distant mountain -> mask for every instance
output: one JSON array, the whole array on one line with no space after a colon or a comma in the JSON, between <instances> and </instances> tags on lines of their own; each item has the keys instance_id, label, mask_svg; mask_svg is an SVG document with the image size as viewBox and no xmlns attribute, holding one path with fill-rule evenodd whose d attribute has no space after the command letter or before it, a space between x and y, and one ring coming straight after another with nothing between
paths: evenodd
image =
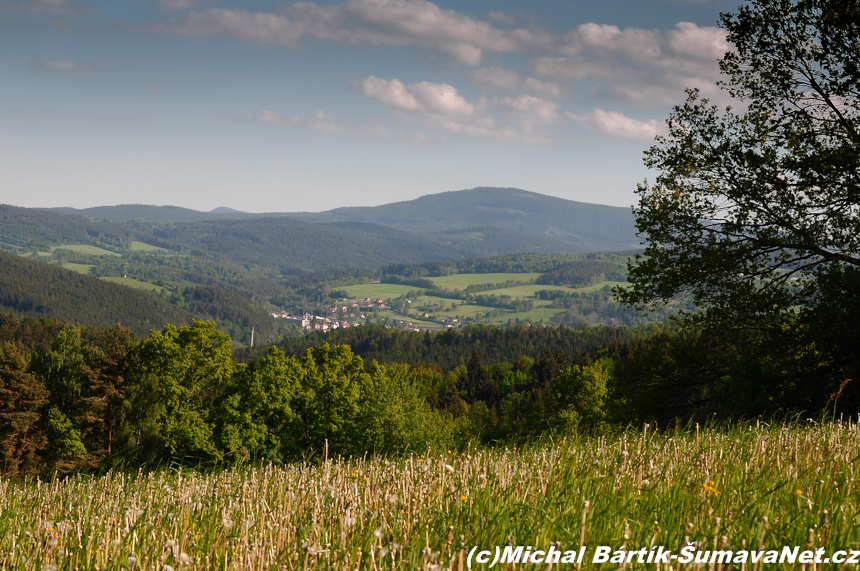
<instances>
[{"instance_id":1,"label":"distant mountain","mask_svg":"<svg viewBox=\"0 0 860 571\"><path fill-rule=\"evenodd\" d=\"M491 253L503 253L531 251L555 252L617 250L639 247L639 241L636 237L633 215L630 209L567 200L518 189L483 187L423 196L417 199L371 207L345 207L319 213L305 212L283 213L248 213L224 207L205 212L170 206L122 205L79 209L64 208L48 209L54 212L115 220L166 221L204 221L283 217L318 223L359 222L380 225L418 234L429 234L458 249L463 240L456 237L472 233L475 228L485 229L496 238L504 233L508 247L496 249ZM517 244L512 231L545 238L550 241L536 242L531 237L522 244ZM490 255L488 248L478 248L468 255Z\"/></svg>"},{"instance_id":2,"label":"distant mountain","mask_svg":"<svg viewBox=\"0 0 860 571\"><path fill-rule=\"evenodd\" d=\"M479 226L512 229L531 234L536 234L575 244L589 250L616 250L640 246L635 234L634 220L631 209L572 201L512 188L475 188L467 190L428 195L413 200L372 207L344 207L321 213L297 213L289 215L308 221L322 222L339 220L368 222L420 233L439 233Z\"/></svg>"},{"instance_id":3,"label":"distant mountain","mask_svg":"<svg viewBox=\"0 0 860 571\"><path fill-rule=\"evenodd\" d=\"M151 329L160 329L167 323L179 324L190 323L194 314L161 300L146 292L105 281L52 265L0 252L0 312L12 311L20 316L47 317L84 324L109 327L120 323L141 337L147 335Z\"/></svg>"},{"instance_id":4,"label":"distant mountain","mask_svg":"<svg viewBox=\"0 0 860 571\"><path fill-rule=\"evenodd\" d=\"M140 220L153 221L190 221L217 220L260 217L260 214L250 214L224 207L217 208L210 212L203 212L175 206L157 206L138 204L103 206L80 209L65 207L45 208L44 211L53 213L120 221Z\"/></svg>"}]
</instances>

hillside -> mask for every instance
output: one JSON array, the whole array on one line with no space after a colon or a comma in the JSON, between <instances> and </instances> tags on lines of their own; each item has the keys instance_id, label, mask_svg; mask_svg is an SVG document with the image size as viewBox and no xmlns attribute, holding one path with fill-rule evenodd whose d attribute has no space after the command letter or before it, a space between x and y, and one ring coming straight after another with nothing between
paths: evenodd
<instances>
[{"instance_id":1,"label":"hillside","mask_svg":"<svg viewBox=\"0 0 860 571\"><path fill-rule=\"evenodd\" d=\"M120 246L127 237L127 232L113 224L86 220L76 216L64 216L41 210L0 204L0 250L15 250L29 247L46 248L63 244L91 244L112 248Z\"/></svg>"},{"instance_id":2,"label":"hillside","mask_svg":"<svg viewBox=\"0 0 860 571\"><path fill-rule=\"evenodd\" d=\"M193 314L142 291L107 282L66 269L0 252L0 313L11 311L21 316L44 317L54 318L83 324L109 327L120 323L140 336L145 336L152 328L159 329L166 323L182 324L192 322Z\"/></svg>"},{"instance_id":3,"label":"hillside","mask_svg":"<svg viewBox=\"0 0 860 571\"><path fill-rule=\"evenodd\" d=\"M290 218L315 223L355 222L380 225L422 235L431 235L456 248L455 256L482 256L531 251L540 252L574 252L620 250L638 246L631 209L565 200L519 189L483 187L428 195L412 200L370 207L343 207L324 212L260 213L254 214L221 207L208 212L170 206L126 205L97 207L85 209L55 208L51 212L93 217L118 221L186 222L244 220L255 218ZM486 238L476 237L476 228L489 233ZM543 237L547 241L536 241L536 237ZM462 235L472 235L465 241Z\"/></svg>"},{"instance_id":4,"label":"hillside","mask_svg":"<svg viewBox=\"0 0 860 571\"><path fill-rule=\"evenodd\" d=\"M562 241L589 246L592 251L638 247L631 209L572 201L512 188L475 188L429 195L412 200L372 207L344 207L321 213L298 213L290 215L309 221L328 221L343 220L369 222L422 233L438 233L480 226L500 227L554 238Z\"/></svg>"},{"instance_id":5,"label":"hillside","mask_svg":"<svg viewBox=\"0 0 860 571\"><path fill-rule=\"evenodd\" d=\"M191 209L168 205L160 206L137 204L126 204L128 205L102 206L80 209L65 207L46 208L42 210L52 213L113 220L118 221L138 220L161 221L189 221L216 220L259 217L260 215L247 213L232 209L221 207L208 212L203 212Z\"/></svg>"}]
</instances>

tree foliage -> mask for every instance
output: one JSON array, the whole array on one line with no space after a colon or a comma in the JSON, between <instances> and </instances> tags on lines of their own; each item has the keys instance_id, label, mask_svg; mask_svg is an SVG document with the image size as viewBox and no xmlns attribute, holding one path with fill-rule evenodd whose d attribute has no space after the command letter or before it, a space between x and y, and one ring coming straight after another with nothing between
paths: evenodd
<instances>
[{"instance_id":1,"label":"tree foliage","mask_svg":"<svg viewBox=\"0 0 860 571\"><path fill-rule=\"evenodd\" d=\"M844 267L860 267L860 40L860 21L857 0L755 0L720 19L734 48L719 62L726 79L722 86L740 109L718 109L693 90L684 104L675 108L668 121L668 134L646 153L646 165L658 171L655 182L638 188L637 228L647 240L646 252L631 269L633 289L618 292L631 305L690 296L702 310L698 318L704 323L765 328L792 316L796 306L813 307L819 302L821 278Z\"/></svg>"}]
</instances>

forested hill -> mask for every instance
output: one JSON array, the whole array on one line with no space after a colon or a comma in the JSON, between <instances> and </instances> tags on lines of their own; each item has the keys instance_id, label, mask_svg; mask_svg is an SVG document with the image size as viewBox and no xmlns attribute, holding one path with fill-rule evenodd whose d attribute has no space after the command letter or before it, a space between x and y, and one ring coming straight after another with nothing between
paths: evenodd
<instances>
[{"instance_id":1,"label":"forested hill","mask_svg":"<svg viewBox=\"0 0 860 571\"><path fill-rule=\"evenodd\" d=\"M11 311L21 316L48 317L89 325L109 327L120 323L141 337L147 335L151 329L161 329L165 323L179 324L190 323L194 317L192 313L163 301L145 292L101 280L55 266L0 252L0 313Z\"/></svg>"},{"instance_id":2,"label":"forested hill","mask_svg":"<svg viewBox=\"0 0 860 571\"><path fill-rule=\"evenodd\" d=\"M481 188L427 195L412 200L371 207L344 207L325 212L261 213L255 214L223 208L205 212L171 206L127 205L97 207L84 209L62 208L49 209L53 213L71 214L117 221L182 222L242 220L254 218L289 218L318 223L363 223L383 226L422 235L424 240L440 241L456 250L450 257L484 256L520 252L536 252L553 253L622 250L638 246L631 209L568 200L513 188Z\"/></svg>"},{"instance_id":3,"label":"forested hill","mask_svg":"<svg viewBox=\"0 0 860 571\"><path fill-rule=\"evenodd\" d=\"M413 200L372 207L354 207L340 208L318 214L302 213L292 215L311 221L326 221L343 220L369 222L417 232L438 233L478 226L502 227L554 238L572 243L593 245L602 250L623 249L638 245L631 209L571 201L513 188L474 188L474 189L427 195Z\"/></svg>"}]
</instances>

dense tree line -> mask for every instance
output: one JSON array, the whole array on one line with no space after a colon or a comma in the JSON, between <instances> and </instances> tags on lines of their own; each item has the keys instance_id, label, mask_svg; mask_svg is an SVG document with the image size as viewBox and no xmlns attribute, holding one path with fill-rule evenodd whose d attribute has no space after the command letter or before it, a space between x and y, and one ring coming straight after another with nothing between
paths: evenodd
<instances>
[{"instance_id":1,"label":"dense tree line","mask_svg":"<svg viewBox=\"0 0 860 571\"><path fill-rule=\"evenodd\" d=\"M163 465L167 463L220 465L253 461L283 462L330 454L397 453L463 446L472 440L489 444L582 431L597 433L635 422L656 422L662 427L676 419L712 413L721 418L768 414L855 414L860 408L857 387L844 381L831 393L830 382L844 371L820 360L814 351L790 352L798 332L787 331L782 339L764 338L752 331L742 343L703 332L656 330L613 335L609 327L584 330L472 327L461 333L413 334L369 327L370 336L341 345L333 335L288 354L273 345L247 361L233 356L230 338L209 321L162 328L139 340L125 327L89 328L47 320L17 319L11 315L0 318L0 469L6 473L50 472ZM383 361L361 357L362 352L386 357ZM763 346L769 351L770 359L761 360Z\"/></svg>"},{"instance_id":2,"label":"dense tree line","mask_svg":"<svg viewBox=\"0 0 860 571\"><path fill-rule=\"evenodd\" d=\"M551 271L544 273L535 282L542 285L588 285L608 280L613 281L625 281L627 276L627 268L623 262L614 262L599 260L578 260Z\"/></svg>"},{"instance_id":3,"label":"dense tree line","mask_svg":"<svg viewBox=\"0 0 860 571\"><path fill-rule=\"evenodd\" d=\"M504 328L471 325L461 330L451 330L435 333L423 333L405 332L380 326L369 326L338 330L326 333L316 333L278 343L278 347L289 355L301 355L309 348L319 346L325 343L349 345L357 355L368 361L409 363L438 367L445 372L467 364L476 351L484 364L496 364L504 361L513 362L522 357L537 359L547 351L554 354L559 352L572 362L578 363L599 348L606 348L610 356L623 358L631 353L641 351L647 346L649 338L662 331L666 326L657 323L636 328L610 327L578 328L530 327L526 325ZM261 354L259 349L257 353L239 352L242 358L257 357Z\"/></svg>"}]
</instances>

